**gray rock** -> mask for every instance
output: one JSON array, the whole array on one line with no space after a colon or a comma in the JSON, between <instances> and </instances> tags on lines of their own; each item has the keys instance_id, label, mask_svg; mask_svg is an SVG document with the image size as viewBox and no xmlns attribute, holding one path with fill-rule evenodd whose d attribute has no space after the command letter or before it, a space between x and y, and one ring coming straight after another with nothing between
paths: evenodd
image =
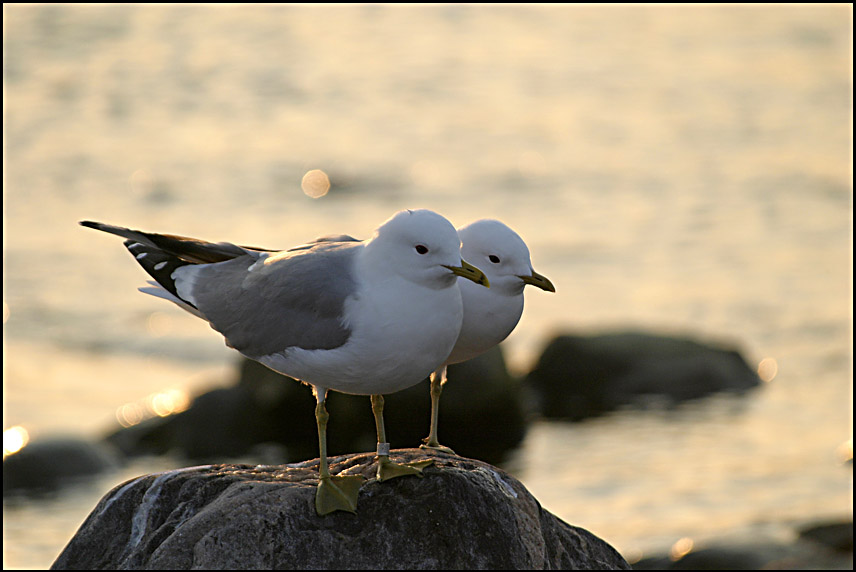
<instances>
[{"instance_id":1,"label":"gray rock","mask_svg":"<svg viewBox=\"0 0 856 572\"><path fill-rule=\"evenodd\" d=\"M453 569L629 569L628 563L609 545L582 528L572 527L542 508L521 483L503 471L480 461L415 449L393 450L392 459L398 462L434 458L434 465L425 469L425 478L406 477L380 483L372 479L376 466L373 453L330 458L332 474L360 474L366 477L356 514L338 512L321 518L313 511L318 460L283 466L212 465L143 476L116 487L102 499L53 565L52 569Z\"/></svg>"}]
</instances>

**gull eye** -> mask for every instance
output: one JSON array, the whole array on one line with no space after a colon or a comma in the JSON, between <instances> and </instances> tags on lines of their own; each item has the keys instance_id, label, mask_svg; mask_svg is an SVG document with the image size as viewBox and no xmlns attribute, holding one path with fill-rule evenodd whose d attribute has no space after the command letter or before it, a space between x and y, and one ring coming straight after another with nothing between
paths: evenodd
<instances>
[{"instance_id":1,"label":"gull eye","mask_svg":"<svg viewBox=\"0 0 856 572\"><path fill-rule=\"evenodd\" d=\"M421 255L428 253L428 248L425 246L421 244L417 244L415 247L416 252Z\"/></svg>"},{"instance_id":2,"label":"gull eye","mask_svg":"<svg viewBox=\"0 0 856 572\"><path fill-rule=\"evenodd\" d=\"M492 254L488 257L490 261L491 262L495 264L499 263L500 262L500 258L497 256Z\"/></svg>"}]
</instances>

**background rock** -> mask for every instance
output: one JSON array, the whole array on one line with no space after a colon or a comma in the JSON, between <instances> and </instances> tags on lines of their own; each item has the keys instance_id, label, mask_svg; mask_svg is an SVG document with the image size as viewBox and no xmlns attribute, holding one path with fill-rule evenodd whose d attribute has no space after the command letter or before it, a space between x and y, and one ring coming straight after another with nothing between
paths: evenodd
<instances>
[{"instance_id":1,"label":"background rock","mask_svg":"<svg viewBox=\"0 0 856 572\"><path fill-rule=\"evenodd\" d=\"M239 380L235 386L213 390L197 397L187 411L163 418L153 418L126 429L121 429L108 436L107 440L128 455L177 453L190 459L206 461L224 460L245 455L255 446L264 443L280 445L287 454L280 462L315 458L318 454L317 431L314 413L315 399L308 387L250 360L240 361ZM450 366L441 401L439 426L441 443L461 454L498 464L524 438L527 419L520 382L509 374L500 347L467 362ZM330 418L328 429L328 451L332 455L358 451L375 451L376 434L369 398L330 391L326 400ZM430 418L429 382L425 380L415 386L386 396L384 415L388 438L393 448L417 447L428 434Z\"/></svg>"},{"instance_id":2,"label":"background rock","mask_svg":"<svg viewBox=\"0 0 856 572\"><path fill-rule=\"evenodd\" d=\"M548 344L537 365L524 380L525 386L536 394L541 413L546 417L578 420L607 412L626 405L649 404L653 397L670 404L721 392L743 392L758 386L760 382L758 376L734 347L707 345L688 339L633 332L620 332L589 336L562 335L555 338Z\"/></svg>"},{"instance_id":3,"label":"background rock","mask_svg":"<svg viewBox=\"0 0 856 572\"><path fill-rule=\"evenodd\" d=\"M10 493L44 493L51 492L82 479L119 467L119 458L113 450L103 444L89 442L81 439L64 437L36 440L3 460L3 495Z\"/></svg>"},{"instance_id":4,"label":"background rock","mask_svg":"<svg viewBox=\"0 0 856 572\"><path fill-rule=\"evenodd\" d=\"M747 537L737 542L720 540L689 552L682 556L664 554L648 557L633 563L633 569L638 570L853 570L852 549L848 552L824 546L811 541L799 539L786 543L762 537Z\"/></svg>"},{"instance_id":5,"label":"background rock","mask_svg":"<svg viewBox=\"0 0 856 572\"><path fill-rule=\"evenodd\" d=\"M851 520L846 522L815 522L802 528L798 531L801 539L809 540L839 551L853 553L853 522Z\"/></svg>"},{"instance_id":6,"label":"background rock","mask_svg":"<svg viewBox=\"0 0 856 572\"><path fill-rule=\"evenodd\" d=\"M331 472L363 475L368 479L361 490L357 514L339 512L323 517L316 516L313 502L317 480L317 460L293 466L212 465L143 476L117 487L101 500L51 568L56 569L140 569L144 568L271 569L293 568L354 569L630 569L622 557L609 545L583 529L569 525L543 509L518 480L484 462L414 449L393 451L392 458L403 462L433 457L435 465L426 469L424 478L406 477L382 483L372 480L376 465L371 454L331 458Z\"/></svg>"}]
</instances>

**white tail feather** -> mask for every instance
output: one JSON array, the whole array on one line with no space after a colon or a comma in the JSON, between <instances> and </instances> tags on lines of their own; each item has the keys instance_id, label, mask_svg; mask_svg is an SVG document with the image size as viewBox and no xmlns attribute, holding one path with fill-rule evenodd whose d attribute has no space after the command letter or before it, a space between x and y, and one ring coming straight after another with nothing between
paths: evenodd
<instances>
[{"instance_id":1,"label":"white tail feather","mask_svg":"<svg viewBox=\"0 0 856 572\"><path fill-rule=\"evenodd\" d=\"M195 308L174 295L159 285L157 282L150 280L146 282L152 287L143 287L137 288L140 292L167 300L175 304L184 310L202 319L207 319Z\"/></svg>"}]
</instances>

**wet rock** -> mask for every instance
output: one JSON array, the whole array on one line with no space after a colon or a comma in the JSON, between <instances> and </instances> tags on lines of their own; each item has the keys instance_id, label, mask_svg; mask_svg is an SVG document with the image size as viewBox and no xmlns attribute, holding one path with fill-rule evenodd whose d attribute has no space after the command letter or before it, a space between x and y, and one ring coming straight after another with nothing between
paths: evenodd
<instances>
[{"instance_id":1,"label":"wet rock","mask_svg":"<svg viewBox=\"0 0 856 572\"><path fill-rule=\"evenodd\" d=\"M536 366L525 379L525 385L536 393L542 415L547 417L578 420L597 415L628 405L647 405L656 400L671 404L720 392L744 392L761 384L758 376L735 348L701 343L688 339L633 332L625 332L589 336L561 335L549 343Z\"/></svg>"},{"instance_id":2,"label":"wet rock","mask_svg":"<svg viewBox=\"0 0 856 572\"><path fill-rule=\"evenodd\" d=\"M52 569L256 569L548 569L630 569L626 562L611 546L583 529L569 525L543 509L519 481L486 463L449 455L412 449L393 451L392 460L405 461L434 458L434 465L425 469L425 478L407 477L380 483L372 479L376 466L372 454L331 457L331 472L363 475L368 479L361 489L357 514L339 512L319 518L313 509L318 460L291 466L213 465L139 477L112 490L101 500L53 565Z\"/></svg>"},{"instance_id":3,"label":"wet rock","mask_svg":"<svg viewBox=\"0 0 856 572\"><path fill-rule=\"evenodd\" d=\"M150 419L136 426L114 432L106 439L128 455L177 453L193 460L220 460L247 455L257 445L267 443L281 446L291 459L312 458L318 454L317 431L314 413L315 399L308 387L250 360L241 360L239 382L233 387L214 390L196 398L188 410L165 418ZM488 462L499 463L524 438L527 420L520 382L508 373L501 349L497 347L471 361L450 366L441 401L439 428L441 442L463 455L477 457ZM328 395L327 408L330 413L328 448L330 455L375 450L376 434L368 396L347 395L332 391ZM415 447L427 436L430 418L429 384L426 380L412 387L385 397L385 421L391 447Z\"/></svg>"},{"instance_id":4,"label":"wet rock","mask_svg":"<svg viewBox=\"0 0 856 572\"><path fill-rule=\"evenodd\" d=\"M54 491L80 480L118 467L119 460L115 452L101 444L75 438L49 438L32 442L18 452L3 460L3 487L4 495L11 493L44 493Z\"/></svg>"}]
</instances>

